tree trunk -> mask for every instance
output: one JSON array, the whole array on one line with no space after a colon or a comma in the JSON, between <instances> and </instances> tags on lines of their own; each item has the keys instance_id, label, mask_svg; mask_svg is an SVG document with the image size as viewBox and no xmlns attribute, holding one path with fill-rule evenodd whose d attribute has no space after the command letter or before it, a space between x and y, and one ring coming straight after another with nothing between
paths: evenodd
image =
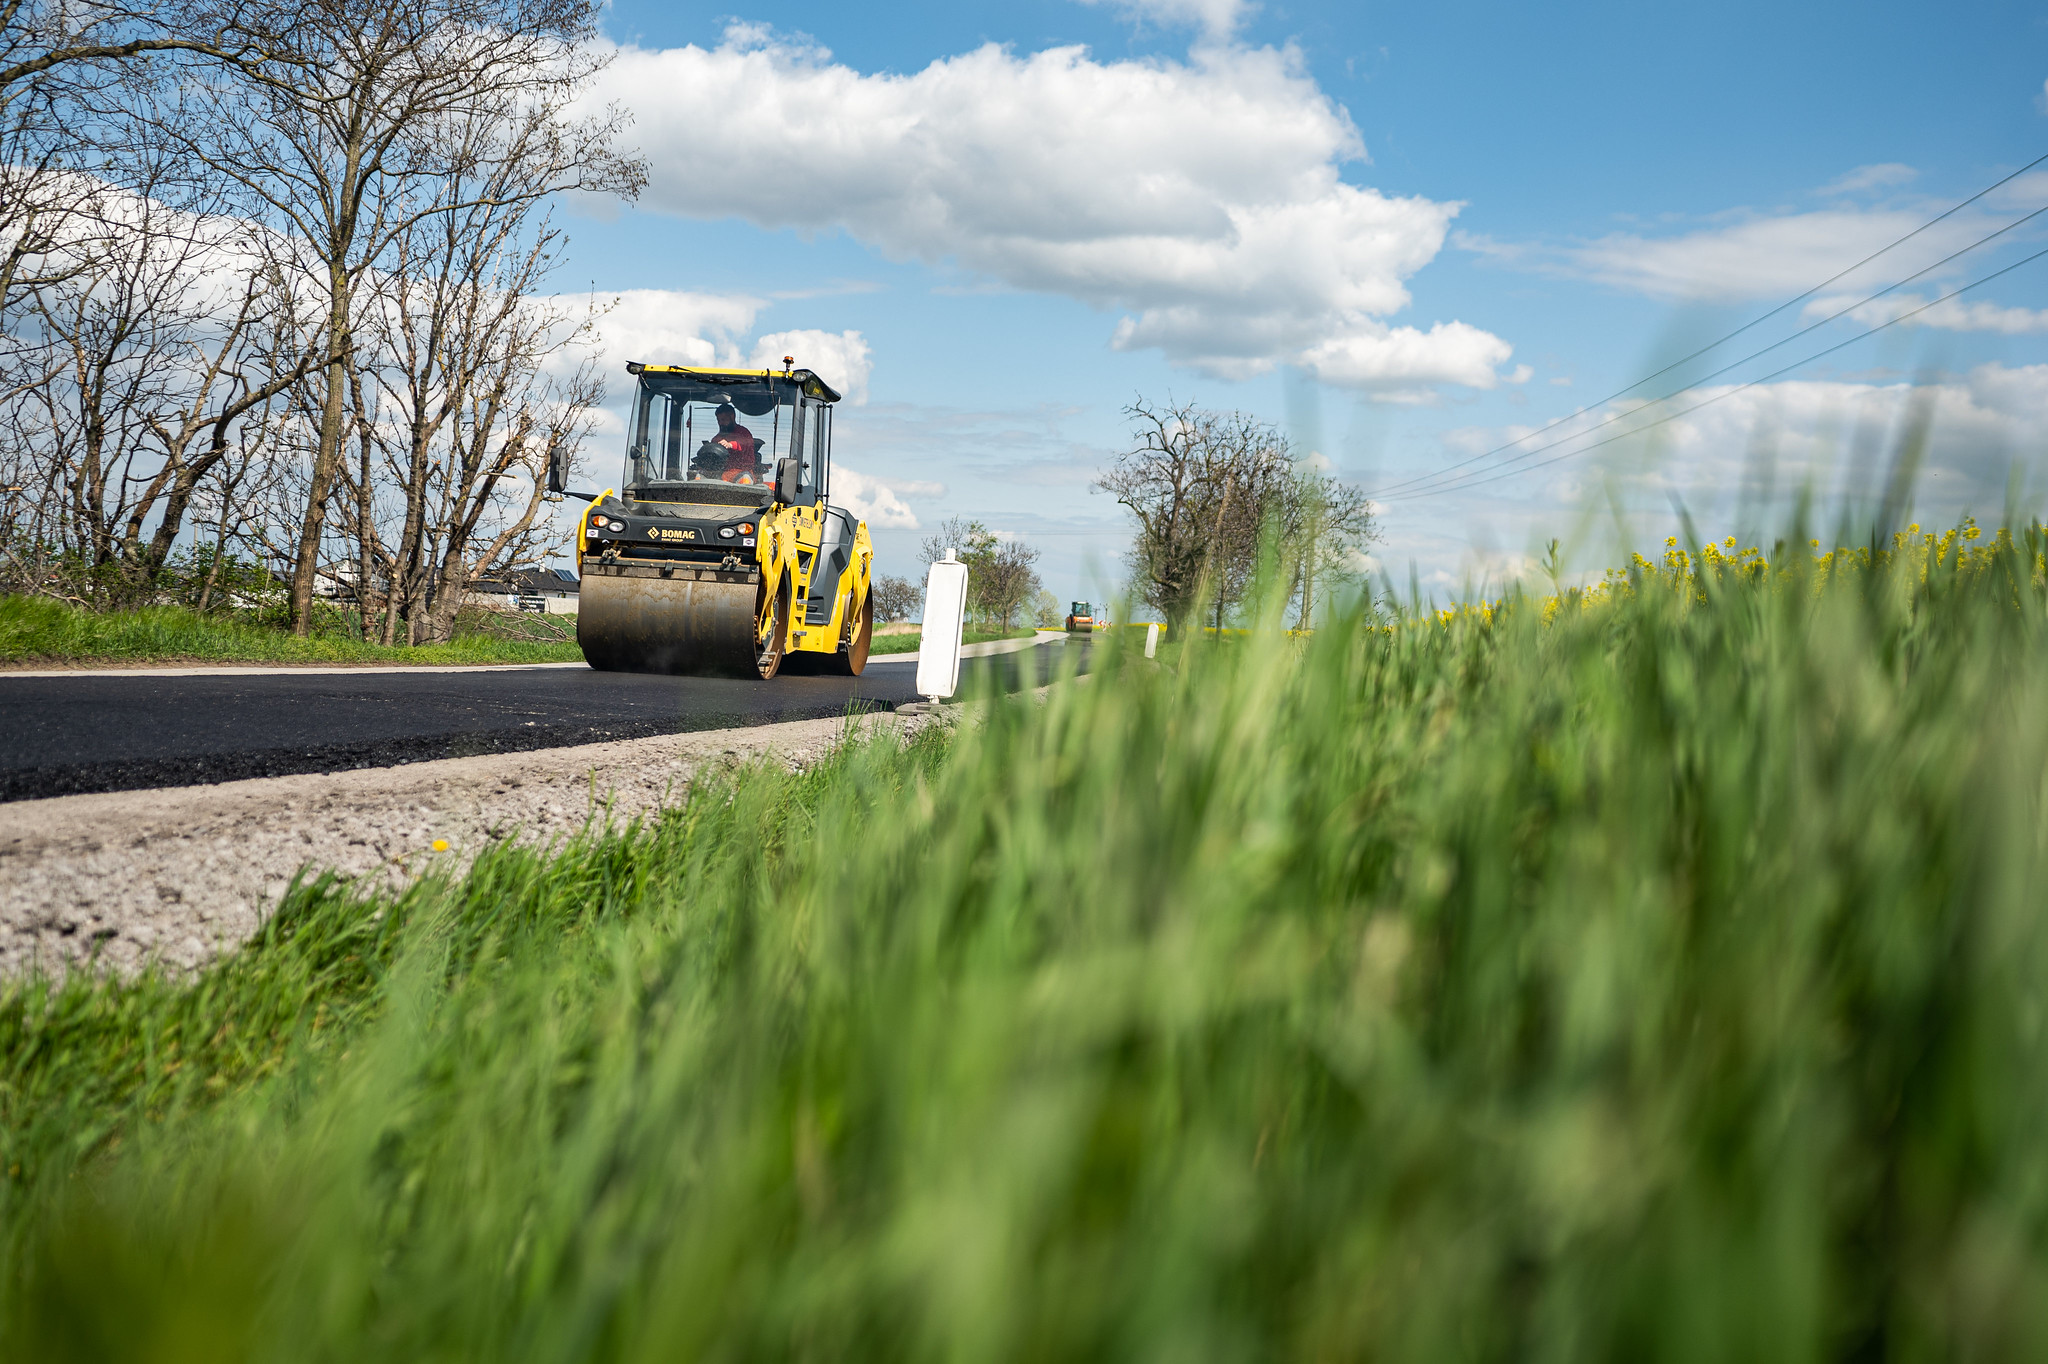
<instances>
[{"instance_id":1,"label":"tree trunk","mask_svg":"<svg viewBox=\"0 0 2048 1364\"><path fill-rule=\"evenodd\" d=\"M370 604L373 581L374 505L372 480L373 470L373 433L366 407L360 373L352 363L349 367L349 379L358 433L360 460L360 476L357 489L358 581L356 590L360 637L367 642L373 639Z\"/></svg>"},{"instance_id":2,"label":"tree trunk","mask_svg":"<svg viewBox=\"0 0 2048 1364\"><path fill-rule=\"evenodd\" d=\"M340 453L344 399L344 376L343 355L348 339L348 282L342 268L330 269L331 299L328 330L329 350L326 366L327 383L317 450L308 493L308 501L296 552L289 597L293 634L302 637L308 635L326 507Z\"/></svg>"},{"instance_id":3,"label":"tree trunk","mask_svg":"<svg viewBox=\"0 0 2048 1364\"><path fill-rule=\"evenodd\" d=\"M216 532L214 554L197 600L196 609L202 614L209 608L215 587L220 575L225 554L226 524L229 513L228 509L232 494L232 488L224 490L219 519L216 524Z\"/></svg>"},{"instance_id":4,"label":"tree trunk","mask_svg":"<svg viewBox=\"0 0 2048 1364\"><path fill-rule=\"evenodd\" d=\"M401 617L410 623L415 617L422 592L421 558L425 531L427 486L429 466L429 442L426 428L416 410L410 434L410 457L405 494L405 521L391 573L381 641L387 646L395 643L397 622ZM414 643L409 626L407 643Z\"/></svg>"},{"instance_id":5,"label":"tree trunk","mask_svg":"<svg viewBox=\"0 0 2048 1364\"><path fill-rule=\"evenodd\" d=\"M457 617L468 582L468 573L459 551L451 551L439 567L436 579L434 599L420 643L452 641Z\"/></svg>"}]
</instances>

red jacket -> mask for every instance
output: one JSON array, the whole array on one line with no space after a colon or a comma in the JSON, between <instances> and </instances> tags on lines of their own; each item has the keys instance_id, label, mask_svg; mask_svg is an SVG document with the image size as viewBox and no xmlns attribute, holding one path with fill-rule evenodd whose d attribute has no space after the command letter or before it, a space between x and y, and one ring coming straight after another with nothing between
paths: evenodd
<instances>
[{"instance_id":1,"label":"red jacket","mask_svg":"<svg viewBox=\"0 0 2048 1364\"><path fill-rule=\"evenodd\" d=\"M721 476L724 481L735 481L743 476L752 477L756 467L755 441L747 427L736 424L730 428L722 428L710 441L711 448L716 454L724 456L724 468Z\"/></svg>"}]
</instances>

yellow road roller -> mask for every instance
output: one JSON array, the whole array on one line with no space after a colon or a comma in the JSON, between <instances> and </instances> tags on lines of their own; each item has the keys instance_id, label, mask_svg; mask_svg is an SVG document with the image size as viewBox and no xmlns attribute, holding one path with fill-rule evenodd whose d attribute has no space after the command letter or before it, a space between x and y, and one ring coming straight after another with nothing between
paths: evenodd
<instances>
[{"instance_id":1,"label":"yellow road roller","mask_svg":"<svg viewBox=\"0 0 2048 1364\"><path fill-rule=\"evenodd\" d=\"M832 412L841 394L787 356L782 370L732 370L629 363L636 385L622 487L591 497L580 526L578 640L589 665L602 670L772 678L782 669L861 674L872 642L871 541L867 525L829 499ZM560 467L551 465L550 486L560 492Z\"/></svg>"}]
</instances>

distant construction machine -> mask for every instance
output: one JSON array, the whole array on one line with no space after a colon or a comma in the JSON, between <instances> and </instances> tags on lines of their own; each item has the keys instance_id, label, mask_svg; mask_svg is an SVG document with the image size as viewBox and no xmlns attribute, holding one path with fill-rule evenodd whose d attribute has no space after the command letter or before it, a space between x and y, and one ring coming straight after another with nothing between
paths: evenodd
<instances>
[{"instance_id":1,"label":"distant construction machine","mask_svg":"<svg viewBox=\"0 0 2048 1364\"><path fill-rule=\"evenodd\" d=\"M786 356L782 371L691 368L632 363L626 369L637 378L623 486L600 494L572 494L592 501L580 525L578 641L590 666L603 670L773 678L785 665L858 676L866 666L872 638L871 541L866 524L828 500L832 409L842 395ZM550 464L549 487L561 493L562 469L559 460Z\"/></svg>"},{"instance_id":2,"label":"distant construction machine","mask_svg":"<svg viewBox=\"0 0 2048 1364\"><path fill-rule=\"evenodd\" d=\"M1070 603L1070 611L1065 619L1065 627L1069 633L1084 633L1091 632L1094 624L1091 604L1087 602L1075 601Z\"/></svg>"}]
</instances>

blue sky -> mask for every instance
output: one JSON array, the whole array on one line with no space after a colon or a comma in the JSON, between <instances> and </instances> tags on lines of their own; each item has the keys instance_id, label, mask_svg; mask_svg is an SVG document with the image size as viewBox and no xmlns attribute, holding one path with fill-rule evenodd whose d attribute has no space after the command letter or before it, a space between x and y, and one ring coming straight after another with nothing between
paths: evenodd
<instances>
[{"instance_id":1,"label":"blue sky","mask_svg":"<svg viewBox=\"0 0 2048 1364\"><path fill-rule=\"evenodd\" d=\"M2046 165L1638 396L1653 399L1837 311L1847 315L1652 412L1604 402L1615 390L1796 295L2048 151L2048 11L2019 5L1353 6L1150 0L964 7L614 5L605 28L620 52L591 98L624 103L655 180L639 205L573 204L562 289L621 296L605 325L606 362L755 360L788 349L854 393L835 430L842 488L868 513L884 570L914 574L920 538L949 514L976 517L1041 546L1046 585L1061 596L1098 596L1116 582L1126 523L1090 480L1127 438L1121 407L1141 395L1255 412L1383 502L1379 565L1442 596L1519 572L1556 535L1588 569L1669 528L1676 499L1715 535L1765 528L1802 483L1828 508L1867 501L1917 375L1936 424L1919 511L1997 518L2015 465L2027 489L2048 491L2048 259L1861 341L1875 323L2048 246L2048 214L1875 303L1851 305L2048 202ZM1493 447L1558 420L1529 471L1419 497L1434 470L1494 470ZM1707 399L1701 410L1576 456L1592 440ZM594 477L612 473L623 438L606 429L587 454ZM1842 351L1751 389L1736 386L1843 340Z\"/></svg>"}]
</instances>

